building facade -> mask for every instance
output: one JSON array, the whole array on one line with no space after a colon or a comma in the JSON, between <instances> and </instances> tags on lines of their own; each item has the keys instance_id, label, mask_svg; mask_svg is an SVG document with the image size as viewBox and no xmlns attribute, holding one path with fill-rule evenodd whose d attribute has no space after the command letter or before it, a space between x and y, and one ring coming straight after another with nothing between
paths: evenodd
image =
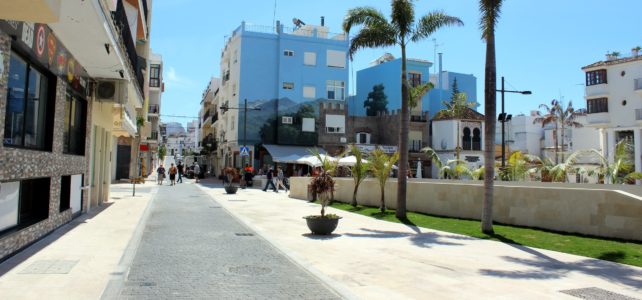
<instances>
[{"instance_id":1,"label":"building facade","mask_svg":"<svg viewBox=\"0 0 642 300\"><path fill-rule=\"evenodd\" d=\"M318 137L317 131L319 126L319 102L326 101L345 102L348 88L348 40L344 34L332 34L322 21L320 26L308 25L287 28L278 22L276 28L269 28L250 25L243 22L232 34L221 53L221 84L216 101L216 107L227 106L228 110L219 110L218 120L213 124L216 128L217 154L220 160L215 169L220 169L221 165L240 167L244 163L256 163L258 158L254 146L261 144L276 144L296 147L316 145ZM247 145L250 149L250 158L241 158L239 151L241 145ZM249 108L256 108L247 111L247 122L245 122L245 112L243 108L246 99ZM334 124L333 128L345 127L345 124Z\"/></svg>"}]
</instances>

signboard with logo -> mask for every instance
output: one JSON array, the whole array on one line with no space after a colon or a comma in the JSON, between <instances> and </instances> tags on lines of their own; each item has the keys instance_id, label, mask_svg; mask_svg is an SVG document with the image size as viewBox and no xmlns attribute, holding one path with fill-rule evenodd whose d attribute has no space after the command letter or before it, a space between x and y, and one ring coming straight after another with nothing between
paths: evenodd
<instances>
[{"instance_id":1,"label":"signboard with logo","mask_svg":"<svg viewBox=\"0 0 642 300\"><path fill-rule=\"evenodd\" d=\"M69 86L75 91L85 96L85 90L87 87L87 81L88 75L86 71L74 57L67 50L49 27L45 24L4 20L0 20L0 30L14 38L13 43L20 49L24 50L33 59L37 60L51 72L69 83Z\"/></svg>"}]
</instances>

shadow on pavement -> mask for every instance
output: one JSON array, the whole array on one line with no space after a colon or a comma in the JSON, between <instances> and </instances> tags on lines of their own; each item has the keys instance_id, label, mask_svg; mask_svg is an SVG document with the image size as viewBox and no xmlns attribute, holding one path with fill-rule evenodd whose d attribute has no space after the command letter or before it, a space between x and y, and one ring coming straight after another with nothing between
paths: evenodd
<instances>
[{"instance_id":1,"label":"shadow on pavement","mask_svg":"<svg viewBox=\"0 0 642 300\"><path fill-rule=\"evenodd\" d=\"M414 245L425 248L429 248L436 245L453 246L464 245L451 240L474 240L474 238L456 235L448 235L431 232L424 233L420 232L411 233L407 232L389 231L377 230L365 228L360 229L369 233L346 233L345 236L367 238L382 238L386 239L393 238L409 238Z\"/></svg>"},{"instance_id":2,"label":"shadow on pavement","mask_svg":"<svg viewBox=\"0 0 642 300\"><path fill-rule=\"evenodd\" d=\"M306 233L301 235L310 239L319 240L329 240L337 238L342 236L343 235L339 234L321 235L319 235L310 233Z\"/></svg>"},{"instance_id":3,"label":"shadow on pavement","mask_svg":"<svg viewBox=\"0 0 642 300\"><path fill-rule=\"evenodd\" d=\"M78 226L93 218L105 210L113 204L113 202L106 203L103 203L99 206L88 213L83 214L69 221L68 223L64 224L55 230L19 250L12 256L10 256L0 263L0 276L2 276L31 257L50 245L66 234L74 229Z\"/></svg>"}]
</instances>

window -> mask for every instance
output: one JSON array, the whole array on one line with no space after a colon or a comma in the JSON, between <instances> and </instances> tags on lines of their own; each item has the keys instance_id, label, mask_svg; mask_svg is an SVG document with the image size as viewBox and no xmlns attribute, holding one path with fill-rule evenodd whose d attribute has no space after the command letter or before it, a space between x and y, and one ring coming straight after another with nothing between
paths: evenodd
<instances>
[{"instance_id":1,"label":"window","mask_svg":"<svg viewBox=\"0 0 642 300\"><path fill-rule=\"evenodd\" d=\"M87 115L87 104L85 100L79 97L69 90L68 90L66 95L65 110L63 141L63 153L80 155L84 155L85 147L86 115Z\"/></svg>"},{"instance_id":2,"label":"window","mask_svg":"<svg viewBox=\"0 0 642 300\"><path fill-rule=\"evenodd\" d=\"M315 120L314 118L302 118L302 132L314 132L316 131L315 128L316 127Z\"/></svg>"},{"instance_id":3,"label":"window","mask_svg":"<svg viewBox=\"0 0 642 300\"><path fill-rule=\"evenodd\" d=\"M343 127L326 127L328 133L345 133L345 131Z\"/></svg>"},{"instance_id":4,"label":"window","mask_svg":"<svg viewBox=\"0 0 642 300\"><path fill-rule=\"evenodd\" d=\"M53 102L55 82L52 76L46 75L24 60L15 53L11 53L7 94L7 103L5 122L4 145L43 150L50 150L52 142L53 114Z\"/></svg>"},{"instance_id":5,"label":"window","mask_svg":"<svg viewBox=\"0 0 642 300\"><path fill-rule=\"evenodd\" d=\"M345 98L345 82L343 81L328 80L327 83L327 98L330 100L344 100Z\"/></svg>"},{"instance_id":6,"label":"window","mask_svg":"<svg viewBox=\"0 0 642 300\"><path fill-rule=\"evenodd\" d=\"M314 52L304 52L304 65L313 66L317 65L316 64L316 53Z\"/></svg>"},{"instance_id":7,"label":"window","mask_svg":"<svg viewBox=\"0 0 642 300\"><path fill-rule=\"evenodd\" d=\"M282 124L293 124L293 117L289 116L283 116L282 119Z\"/></svg>"},{"instance_id":8,"label":"window","mask_svg":"<svg viewBox=\"0 0 642 300\"><path fill-rule=\"evenodd\" d=\"M589 114L595 113L599 113L608 112L608 98L596 98L592 99L587 99L587 110Z\"/></svg>"},{"instance_id":9,"label":"window","mask_svg":"<svg viewBox=\"0 0 642 300\"><path fill-rule=\"evenodd\" d=\"M346 53L343 51L327 50L327 66L330 67L345 68L346 66Z\"/></svg>"},{"instance_id":10,"label":"window","mask_svg":"<svg viewBox=\"0 0 642 300\"><path fill-rule=\"evenodd\" d=\"M472 150L472 143L471 132L470 128L466 127L463 130L463 135L462 140L463 150Z\"/></svg>"},{"instance_id":11,"label":"window","mask_svg":"<svg viewBox=\"0 0 642 300\"><path fill-rule=\"evenodd\" d=\"M154 64L150 65L150 87L160 87L160 65L158 64Z\"/></svg>"},{"instance_id":12,"label":"window","mask_svg":"<svg viewBox=\"0 0 642 300\"><path fill-rule=\"evenodd\" d=\"M370 134L365 132L359 132L361 133L357 133L356 139L356 143L359 144L370 144Z\"/></svg>"},{"instance_id":13,"label":"window","mask_svg":"<svg viewBox=\"0 0 642 300\"><path fill-rule=\"evenodd\" d=\"M316 96L316 88L313 86L304 86L303 89L303 97L306 98L314 99Z\"/></svg>"},{"instance_id":14,"label":"window","mask_svg":"<svg viewBox=\"0 0 642 300\"><path fill-rule=\"evenodd\" d=\"M474 128L476 129L473 129L472 148L472 150L480 151L481 149L481 130L478 128Z\"/></svg>"},{"instance_id":15,"label":"window","mask_svg":"<svg viewBox=\"0 0 642 300\"><path fill-rule=\"evenodd\" d=\"M288 56L290 57L294 56L294 51L290 50L286 50L288 49L284 50L284 56Z\"/></svg>"},{"instance_id":16,"label":"window","mask_svg":"<svg viewBox=\"0 0 642 300\"><path fill-rule=\"evenodd\" d=\"M412 88L419 86L420 84L421 86L421 74L419 73L409 73L409 82Z\"/></svg>"},{"instance_id":17,"label":"window","mask_svg":"<svg viewBox=\"0 0 642 300\"><path fill-rule=\"evenodd\" d=\"M62 176L61 181L60 203L59 208L59 212L62 212L70 208L71 198L71 176L69 175L67 176Z\"/></svg>"},{"instance_id":18,"label":"window","mask_svg":"<svg viewBox=\"0 0 642 300\"><path fill-rule=\"evenodd\" d=\"M18 226L27 226L48 218L49 212L50 190L50 178L40 178L38 179L22 180L20 183L20 197Z\"/></svg>"},{"instance_id":19,"label":"window","mask_svg":"<svg viewBox=\"0 0 642 300\"><path fill-rule=\"evenodd\" d=\"M602 70L598 70L586 72L586 86L588 86L600 84L606 84L607 82L607 73L605 69L600 69Z\"/></svg>"},{"instance_id":20,"label":"window","mask_svg":"<svg viewBox=\"0 0 642 300\"><path fill-rule=\"evenodd\" d=\"M284 82L283 85L283 89L290 90L294 89L294 83L290 82Z\"/></svg>"}]
</instances>

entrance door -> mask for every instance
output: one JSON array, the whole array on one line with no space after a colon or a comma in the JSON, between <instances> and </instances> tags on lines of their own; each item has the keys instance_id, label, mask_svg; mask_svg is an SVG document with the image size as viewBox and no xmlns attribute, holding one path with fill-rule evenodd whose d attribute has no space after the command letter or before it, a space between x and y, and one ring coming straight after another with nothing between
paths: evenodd
<instances>
[{"instance_id":1,"label":"entrance door","mask_svg":"<svg viewBox=\"0 0 642 300\"><path fill-rule=\"evenodd\" d=\"M117 150L117 158L116 175L116 179L128 179L129 175L131 156L131 145L118 145Z\"/></svg>"}]
</instances>

